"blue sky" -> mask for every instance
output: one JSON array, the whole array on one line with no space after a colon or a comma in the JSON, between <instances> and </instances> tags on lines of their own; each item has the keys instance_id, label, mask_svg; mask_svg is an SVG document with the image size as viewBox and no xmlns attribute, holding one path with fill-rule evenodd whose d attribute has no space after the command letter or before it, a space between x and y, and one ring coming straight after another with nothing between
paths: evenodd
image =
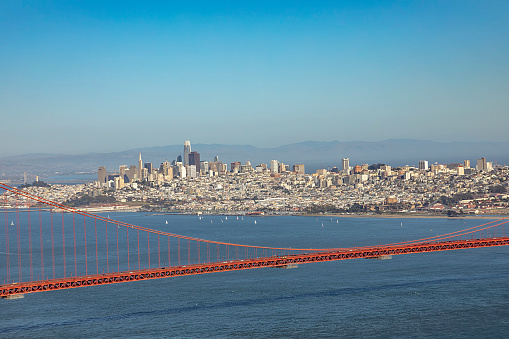
<instances>
[{"instance_id":1,"label":"blue sky","mask_svg":"<svg viewBox=\"0 0 509 339\"><path fill-rule=\"evenodd\" d=\"M249 144L264 147L277 146L306 140L373 141L395 138L413 138L440 141L508 141L509 111L509 1L280 1L185 2L158 1L0 1L0 156L38 152L61 153L108 152L148 146L183 144L185 139L195 143Z\"/></svg>"}]
</instances>

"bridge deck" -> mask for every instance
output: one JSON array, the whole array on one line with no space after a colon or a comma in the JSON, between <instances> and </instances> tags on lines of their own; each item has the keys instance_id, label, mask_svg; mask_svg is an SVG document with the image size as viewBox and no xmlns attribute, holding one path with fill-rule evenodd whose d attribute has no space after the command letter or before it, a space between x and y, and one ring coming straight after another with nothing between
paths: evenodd
<instances>
[{"instance_id":1,"label":"bridge deck","mask_svg":"<svg viewBox=\"0 0 509 339\"><path fill-rule=\"evenodd\" d=\"M202 264L168 267L82 276L61 278L57 279L0 285L0 297L7 297L22 294L65 289L118 283L172 277L210 273L232 271L268 267L282 267L289 265L351 259L372 258L395 255L475 248L509 245L509 237L491 238L424 243L418 243L403 245L391 245L335 250L324 252L317 252L280 256L263 257L252 259L235 260Z\"/></svg>"}]
</instances>

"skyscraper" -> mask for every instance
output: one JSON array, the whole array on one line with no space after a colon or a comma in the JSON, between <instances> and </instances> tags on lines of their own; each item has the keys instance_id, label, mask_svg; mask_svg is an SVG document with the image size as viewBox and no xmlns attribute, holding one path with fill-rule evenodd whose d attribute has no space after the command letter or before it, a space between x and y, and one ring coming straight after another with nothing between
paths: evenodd
<instances>
[{"instance_id":1,"label":"skyscraper","mask_svg":"<svg viewBox=\"0 0 509 339\"><path fill-rule=\"evenodd\" d=\"M477 165L476 167L477 171L487 171L488 168L486 158L483 157L483 158L477 160Z\"/></svg>"},{"instance_id":2,"label":"skyscraper","mask_svg":"<svg viewBox=\"0 0 509 339\"><path fill-rule=\"evenodd\" d=\"M350 169L349 162L349 158L343 158L342 161L342 170L345 174L349 174Z\"/></svg>"},{"instance_id":3,"label":"skyscraper","mask_svg":"<svg viewBox=\"0 0 509 339\"><path fill-rule=\"evenodd\" d=\"M152 163L145 163L144 165L144 169L145 167L148 171L148 174L152 174L153 172L153 167Z\"/></svg>"},{"instance_id":4,"label":"skyscraper","mask_svg":"<svg viewBox=\"0 0 509 339\"><path fill-rule=\"evenodd\" d=\"M104 184L106 181L107 176L107 172L105 167L99 167L98 174L98 181L100 184Z\"/></svg>"},{"instance_id":5,"label":"skyscraper","mask_svg":"<svg viewBox=\"0 0 509 339\"><path fill-rule=\"evenodd\" d=\"M428 161L426 160L420 160L419 163L419 170L427 170L428 168Z\"/></svg>"},{"instance_id":6,"label":"skyscraper","mask_svg":"<svg viewBox=\"0 0 509 339\"><path fill-rule=\"evenodd\" d=\"M304 165L305 164L295 164L297 165L293 165L293 171L297 174L301 174L301 175L305 174Z\"/></svg>"},{"instance_id":7,"label":"skyscraper","mask_svg":"<svg viewBox=\"0 0 509 339\"><path fill-rule=\"evenodd\" d=\"M188 166L189 164L189 155L191 152L191 148L190 141L185 141L184 146L184 157L183 162L184 166Z\"/></svg>"},{"instance_id":8,"label":"skyscraper","mask_svg":"<svg viewBox=\"0 0 509 339\"><path fill-rule=\"evenodd\" d=\"M189 153L188 158L188 164L191 165L195 165L198 170L200 167L200 155L198 152L194 151L194 152Z\"/></svg>"},{"instance_id":9,"label":"skyscraper","mask_svg":"<svg viewBox=\"0 0 509 339\"><path fill-rule=\"evenodd\" d=\"M279 162L276 160L271 160L270 165L271 172L276 173L278 173L279 167Z\"/></svg>"},{"instance_id":10,"label":"skyscraper","mask_svg":"<svg viewBox=\"0 0 509 339\"><path fill-rule=\"evenodd\" d=\"M137 179L141 181L143 178L142 173L143 164L141 156L141 151L139 154L138 168L137 166L138 171L137 175Z\"/></svg>"}]
</instances>

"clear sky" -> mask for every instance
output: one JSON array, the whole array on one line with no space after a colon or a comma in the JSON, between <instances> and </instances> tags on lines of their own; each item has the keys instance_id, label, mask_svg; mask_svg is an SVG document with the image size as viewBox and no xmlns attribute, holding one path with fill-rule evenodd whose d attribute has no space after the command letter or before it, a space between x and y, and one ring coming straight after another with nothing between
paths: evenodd
<instances>
[{"instance_id":1,"label":"clear sky","mask_svg":"<svg viewBox=\"0 0 509 339\"><path fill-rule=\"evenodd\" d=\"M5 0L0 3L0 156L40 152L61 153L108 152L140 147L190 143L250 144L262 147L278 146L299 141L377 141L392 138L413 138L440 141L509 141L509 1L230 1L29 1Z\"/></svg>"}]
</instances>

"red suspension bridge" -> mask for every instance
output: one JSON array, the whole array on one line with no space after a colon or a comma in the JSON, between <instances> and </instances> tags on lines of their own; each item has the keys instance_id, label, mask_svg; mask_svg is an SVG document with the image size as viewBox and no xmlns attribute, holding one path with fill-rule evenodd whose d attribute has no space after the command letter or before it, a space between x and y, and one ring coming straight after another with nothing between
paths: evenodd
<instances>
[{"instance_id":1,"label":"red suspension bridge","mask_svg":"<svg viewBox=\"0 0 509 339\"><path fill-rule=\"evenodd\" d=\"M20 294L179 276L269 267L283 267L307 263L363 258L381 258L393 255L509 245L509 238L505 229L509 219L501 219L456 232L410 241L376 246L324 249L298 248L283 248L252 246L200 239L146 228L88 213L32 194L4 184L0 184L0 213L4 215L4 244L0 243L0 297L12 297Z\"/></svg>"}]
</instances>

